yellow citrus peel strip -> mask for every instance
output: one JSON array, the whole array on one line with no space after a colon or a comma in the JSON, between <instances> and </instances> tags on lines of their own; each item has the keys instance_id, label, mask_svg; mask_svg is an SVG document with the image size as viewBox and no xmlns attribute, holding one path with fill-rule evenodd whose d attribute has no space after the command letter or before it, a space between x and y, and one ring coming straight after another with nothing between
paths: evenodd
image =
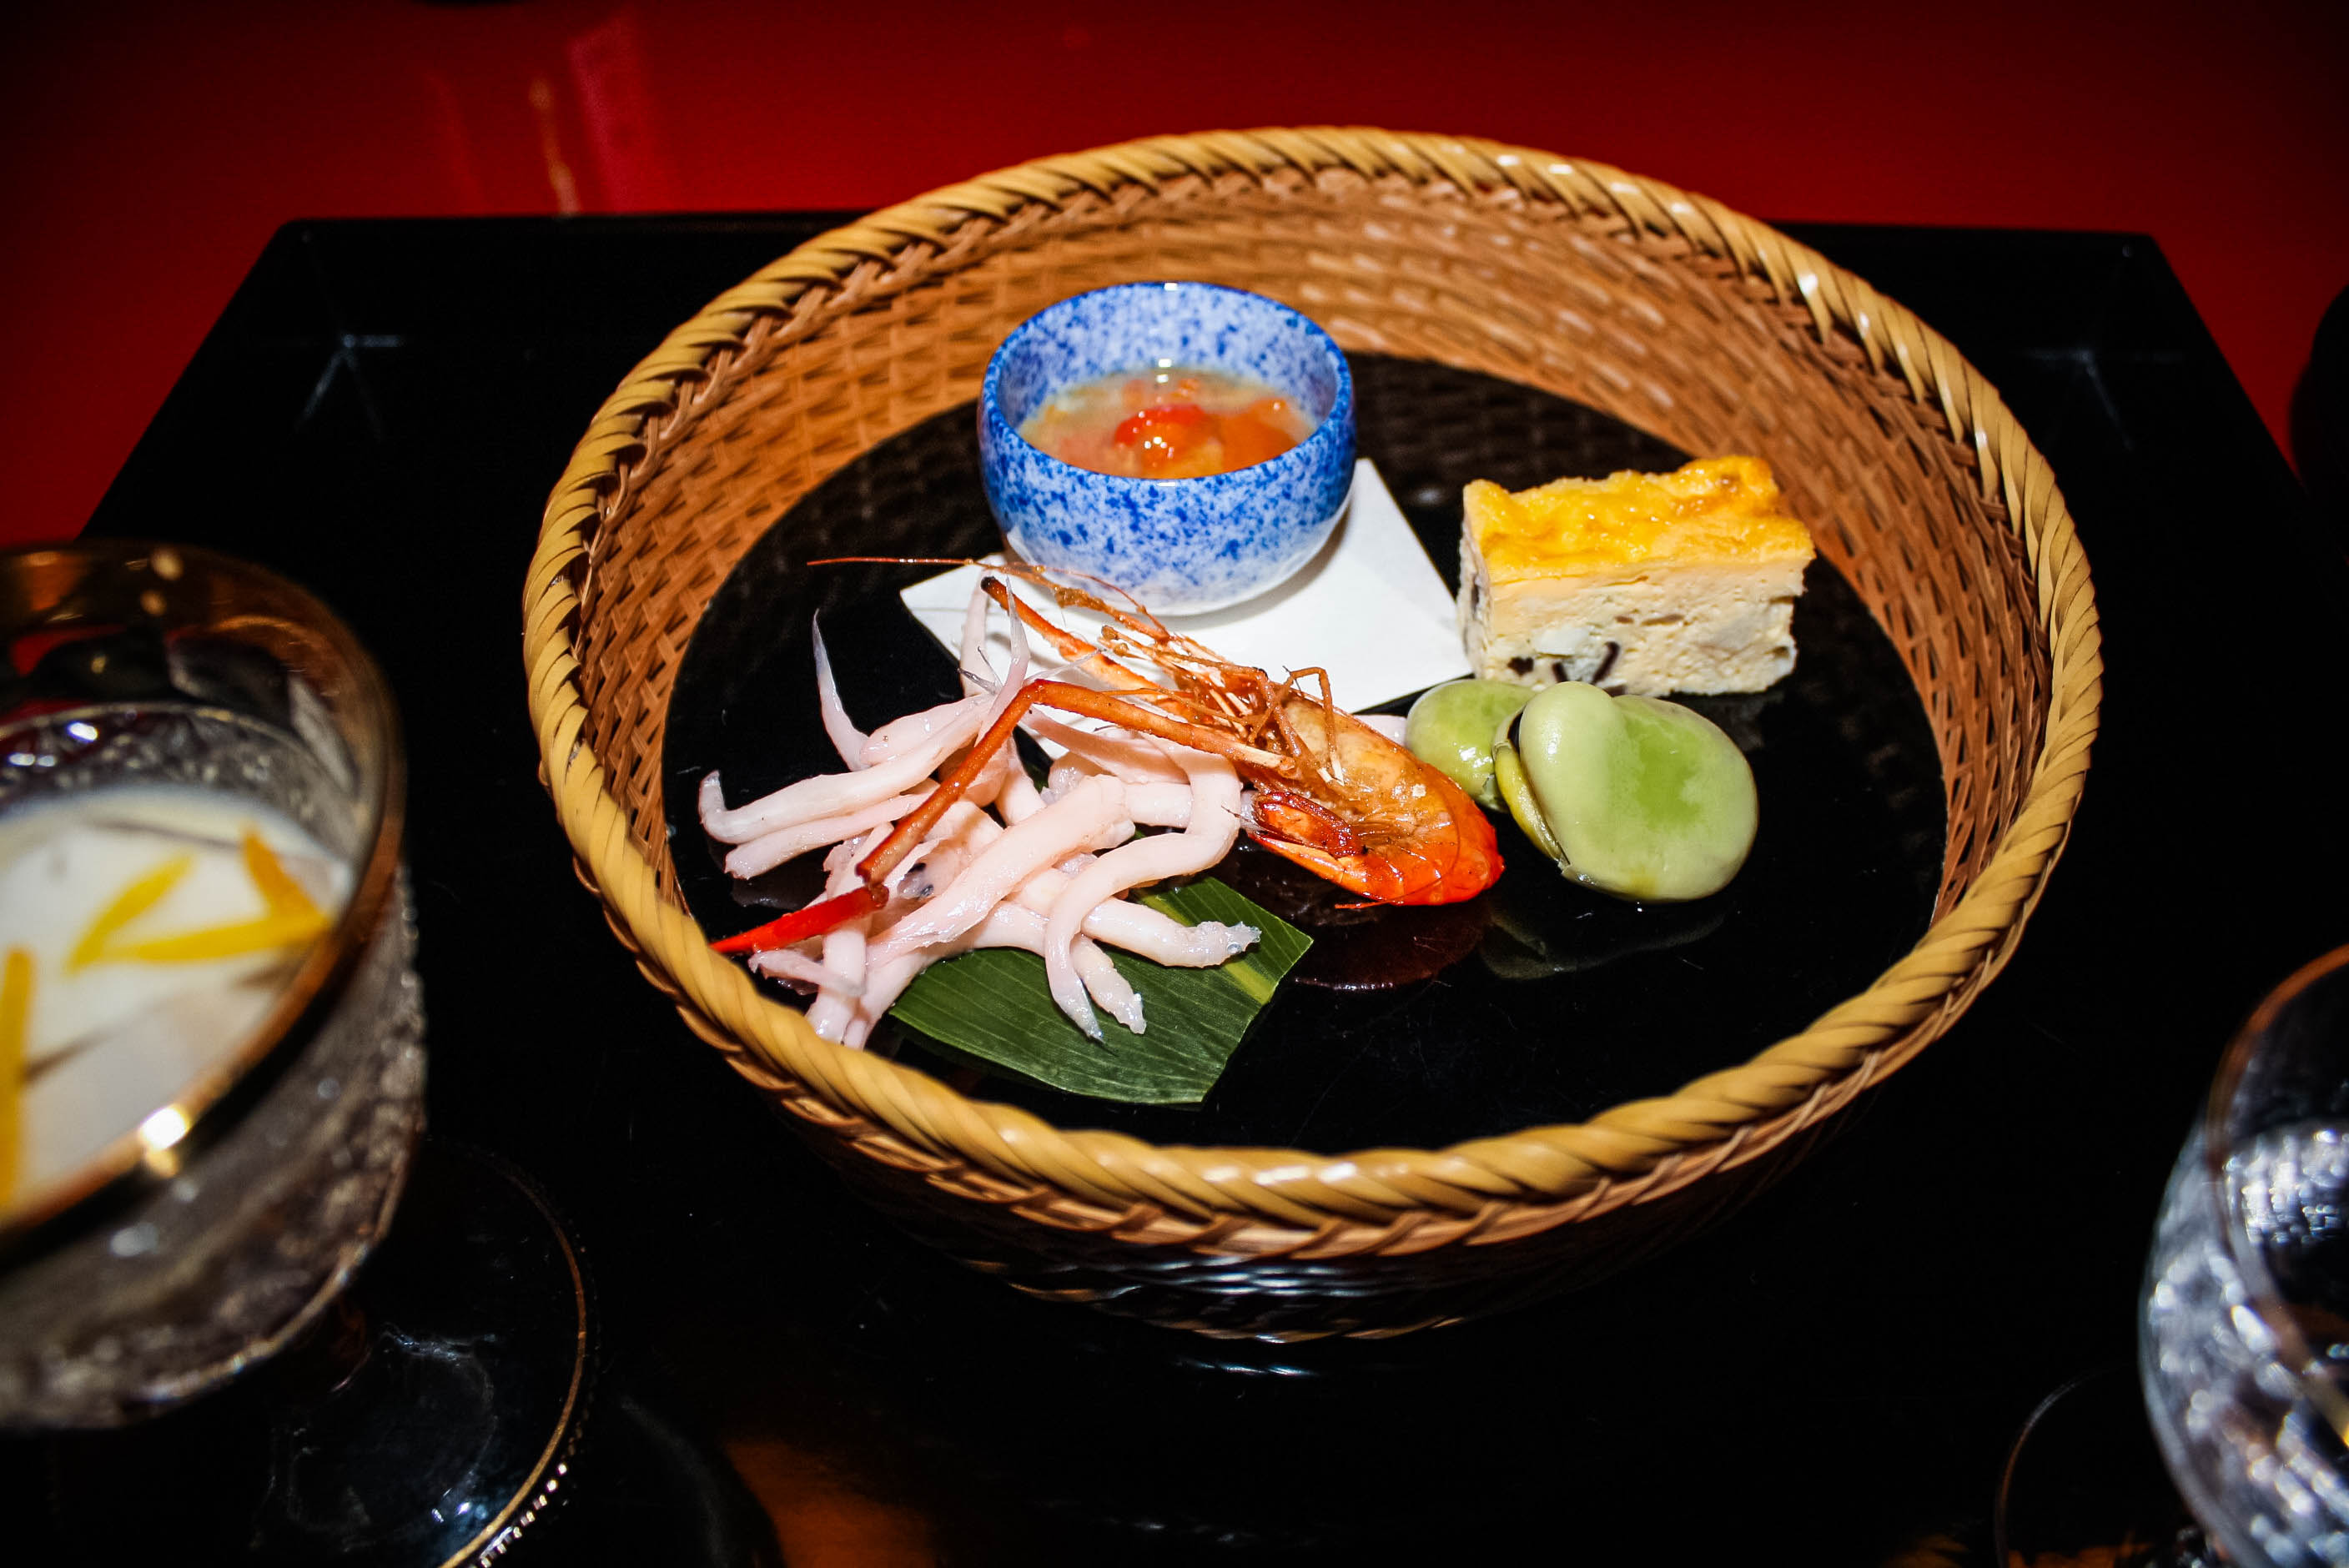
<instances>
[{"instance_id":1,"label":"yellow citrus peel strip","mask_svg":"<svg viewBox=\"0 0 2349 1568\"><path fill-rule=\"evenodd\" d=\"M241 840L244 864L273 915L317 915L321 912L300 884L293 878L254 829L246 828Z\"/></svg>"},{"instance_id":2,"label":"yellow citrus peel strip","mask_svg":"<svg viewBox=\"0 0 2349 1568\"><path fill-rule=\"evenodd\" d=\"M11 947L0 962L0 1211L5 1211L11 1202L21 1156L22 1138L22 1088L35 974L32 954L23 947Z\"/></svg>"},{"instance_id":3,"label":"yellow citrus peel strip","mask_svg":"<svg viewBox=\"0 0 2349 1568\"><path fill-rule=\"evenodd\" d=\"M269 913L259 918L115 945L105 954L109 958L159 964L191 963L234 956L284 947L309 941L325 932L329 923L325 915L315 909L305 913Z\"/></svg>"},{"instance_id":4,"label":"yellow citrus peel strip","mask_svg":"<svg viewBox=\"0 0 2349 1568\"><path fill-rule=\"evenodd\" d=\"M269 912L259 918L140 941L118 942L119 934L164 898L193 867L191 855L177 855L129 884L93 921L66 960L69 972L100 961L125 960L151 963L191 963L273 950L312 941L331 923L255 831L248 827L242 837L242 858ZM15 1186L22 1140L22 1089L35 973L31 953L13 946L0 962L0 1211L6 1208Z\"/></svg>"},{"instance_id":5,"label":"yellow citrus peel strip","mask_svg":"<svg viewBox=\"0 0 2349 1568\"><path fill-rule=\"evenodd\" d=\"M94 920L67 959L68 970L102 961L128 961L158 964L196 963L272 950L311 941L326 930L330 921L254 830L247 827L242 837L243 861L268 911L257 918L140 940L121 941L121 931L162 899L190 870L193 858L181 854L133 882Z\"/></svg>"},{"instance_id":6,"label":"yellow citrus peel strip","mask_svg":"<svg viewBox=\"0 0 2349 1568\"><path fill-rule=\"evenodd\" d=\"M97 915L67 956L66 967L69 973L112 955L107 951L111 938L160 901L181 880L193 864L192 856L181 853L134 881Z\"/></svg>"}]
</instances>

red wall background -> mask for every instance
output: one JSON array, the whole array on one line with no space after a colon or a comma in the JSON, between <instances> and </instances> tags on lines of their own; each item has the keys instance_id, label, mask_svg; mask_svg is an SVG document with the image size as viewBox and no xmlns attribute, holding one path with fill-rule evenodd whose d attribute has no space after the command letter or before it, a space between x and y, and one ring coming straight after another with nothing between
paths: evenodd
<instances>
[{"instance_id":1,"label":"red wall background","mask_svg":"<svg viewBox=\"0 0 2349 1568\"><path fill-rule=\"evenodd\" d=\"M1475 134L1613 162L1692 187L1767 219L2143 230L2159 241L2280 441L2292 388L2325 304L2349 282L2349 5L2338 0L1982 1L1947 5L1554 0L1550 4L1231 3L793 5L775 0L527 0L465 5L404 0L216 0L176 5L113 2L14 8L0 25L0 458L7 466L0 542L77 531L262 244L280 222L308 216L874 206L1030 157L1155 132L1277 123L1354 122Z\"/></svg>"}]
</instances>

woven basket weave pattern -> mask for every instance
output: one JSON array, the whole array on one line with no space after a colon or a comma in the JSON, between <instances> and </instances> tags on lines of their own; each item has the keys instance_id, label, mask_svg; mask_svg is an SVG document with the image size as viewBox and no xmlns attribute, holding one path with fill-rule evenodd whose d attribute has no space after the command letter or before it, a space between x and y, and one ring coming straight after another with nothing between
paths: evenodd
<instances>
[{"instance_id":1,"label":"woven basket weave pattern","mask_svg":"<svg viewBox=\"0 0 2349 1568\"><path fill-rule=\"evenodd\" d=\"M2063 841L2094 734L2100 665L2085 566L2047 469L1979 375L1903 310L1775 232L1665 185L1521 149L1377 131L1279 131L1160 139L1034 164L934 194L816 241L723 296L646 360L599 416L552 500L525 604L533 709L561 818L621 937L695 1029L800 1117L953 1204L984 1203L1103 1246L1184 1246L1227 1255L1395 1255L1532 1235L1672 1193L1749 1160L1824 1118L1930 1040L2005 958ZM1391 1150L1339 1159L1277 1150L1163 1150L1112 1133L1063 1133L1009 1108L977 1104L894 1064L825 1045L704 945L674 892L659 793L663 718L687 639L725 573L786 508L863 449L974 395L993 345L1035 309L1100 284L1149 277L1204 278L1276 296L1314 315L1344 345L1495 374L1603 409L1692 452L1754 451L1773 461L1794 507L1888 633L1926 703L1948 789L1949 841L1932 931L1878 984L1749 1064L1592 1119L1433 1151Z\"/></svg>"}]
</instances>

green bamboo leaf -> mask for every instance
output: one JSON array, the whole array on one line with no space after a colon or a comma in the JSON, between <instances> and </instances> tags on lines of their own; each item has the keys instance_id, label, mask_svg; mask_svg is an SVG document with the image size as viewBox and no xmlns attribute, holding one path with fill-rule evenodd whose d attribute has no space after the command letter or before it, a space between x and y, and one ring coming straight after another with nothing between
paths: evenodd
<instances>
[{"instance_id":1,"label":"green bamboo leaf","mask_svg":"<svg viewBox=\"0 0 2349 1568\"><path fill-rule=\"evenodd\" d=\"M1187 923L1210 921L1253 925L1263 934L1255 948L1219 966L1204 969L1171 968L1115 950L1112 959L1143 998L1145 1030L1138 1036L1105 1018L1103 1041L1091 1041L1061 1014L1049 995L1040 957L1019 951L984 949L927 968L903 995L890 1014L903 1025L959 1052L1068 1092L1133 1104L1192 1104L1205 1099L1256 1016L1310 944L1310 938L1216 880L1204 879L1147 893L1142 902Z\"/></svg>"}]
</instances>

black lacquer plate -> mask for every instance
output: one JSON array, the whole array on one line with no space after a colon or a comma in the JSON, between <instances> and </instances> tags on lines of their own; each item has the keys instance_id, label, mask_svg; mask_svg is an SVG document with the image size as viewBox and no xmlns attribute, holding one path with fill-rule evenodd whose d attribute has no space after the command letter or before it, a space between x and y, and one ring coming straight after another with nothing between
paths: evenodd
<instances>
[{"instance_id":1,"label":"black lacquer plate","mask_svg":"<svg viewBox=\"0 0 2349 1568\"><path fill-rule=\"evenodd\" d=\"M875 1046L981 1097L1022 1105L1062 1126L1112 1127L1157 1142L1274 1145L1333 1152L1382 1145L1429 1147L1586 1117L1744 1060L1859 990L1910 948L1928 925L1944 847L1944 809L1938 761L1923 708L1892 647L1838 573L1815 563L1796 614L1797 669L1766 694L1690 701L1735 738L1755 769L1762 829L1744 871L1724 892L1687 905L1637 907L1568 885L1506 820L1499 826L1506 872L1486 894L1459 906L1344 912L1341 893L1269 854L1244 847L1215 873L1315 935L1316 947L1263 1014L1203 1106L1141 1109L1081 1098L947 1059L905 1028L876 1032ZM804 564L831 555L975 556L1001 546L979 482L973 415L967 406L942 414L868 451L802 499L745 556L713 598L689 645L671 701L664 758L667 828L686 903L712 936L743 929L814 893L816 856L750 884L729 880L695 816L698 782L719 769L730 805L839 765L817 714L809 627L819 612L847 710L863 727L958 694L951 659L905 611L896 593L936 567ZM1433 364L1357 354L1358 437L1448 583L1456 572L1462 485L1481 477L1516 490L1560 477L1677 467L1687 455L1604 414L1525 387Z\"/></svg>"}]
</instances>

